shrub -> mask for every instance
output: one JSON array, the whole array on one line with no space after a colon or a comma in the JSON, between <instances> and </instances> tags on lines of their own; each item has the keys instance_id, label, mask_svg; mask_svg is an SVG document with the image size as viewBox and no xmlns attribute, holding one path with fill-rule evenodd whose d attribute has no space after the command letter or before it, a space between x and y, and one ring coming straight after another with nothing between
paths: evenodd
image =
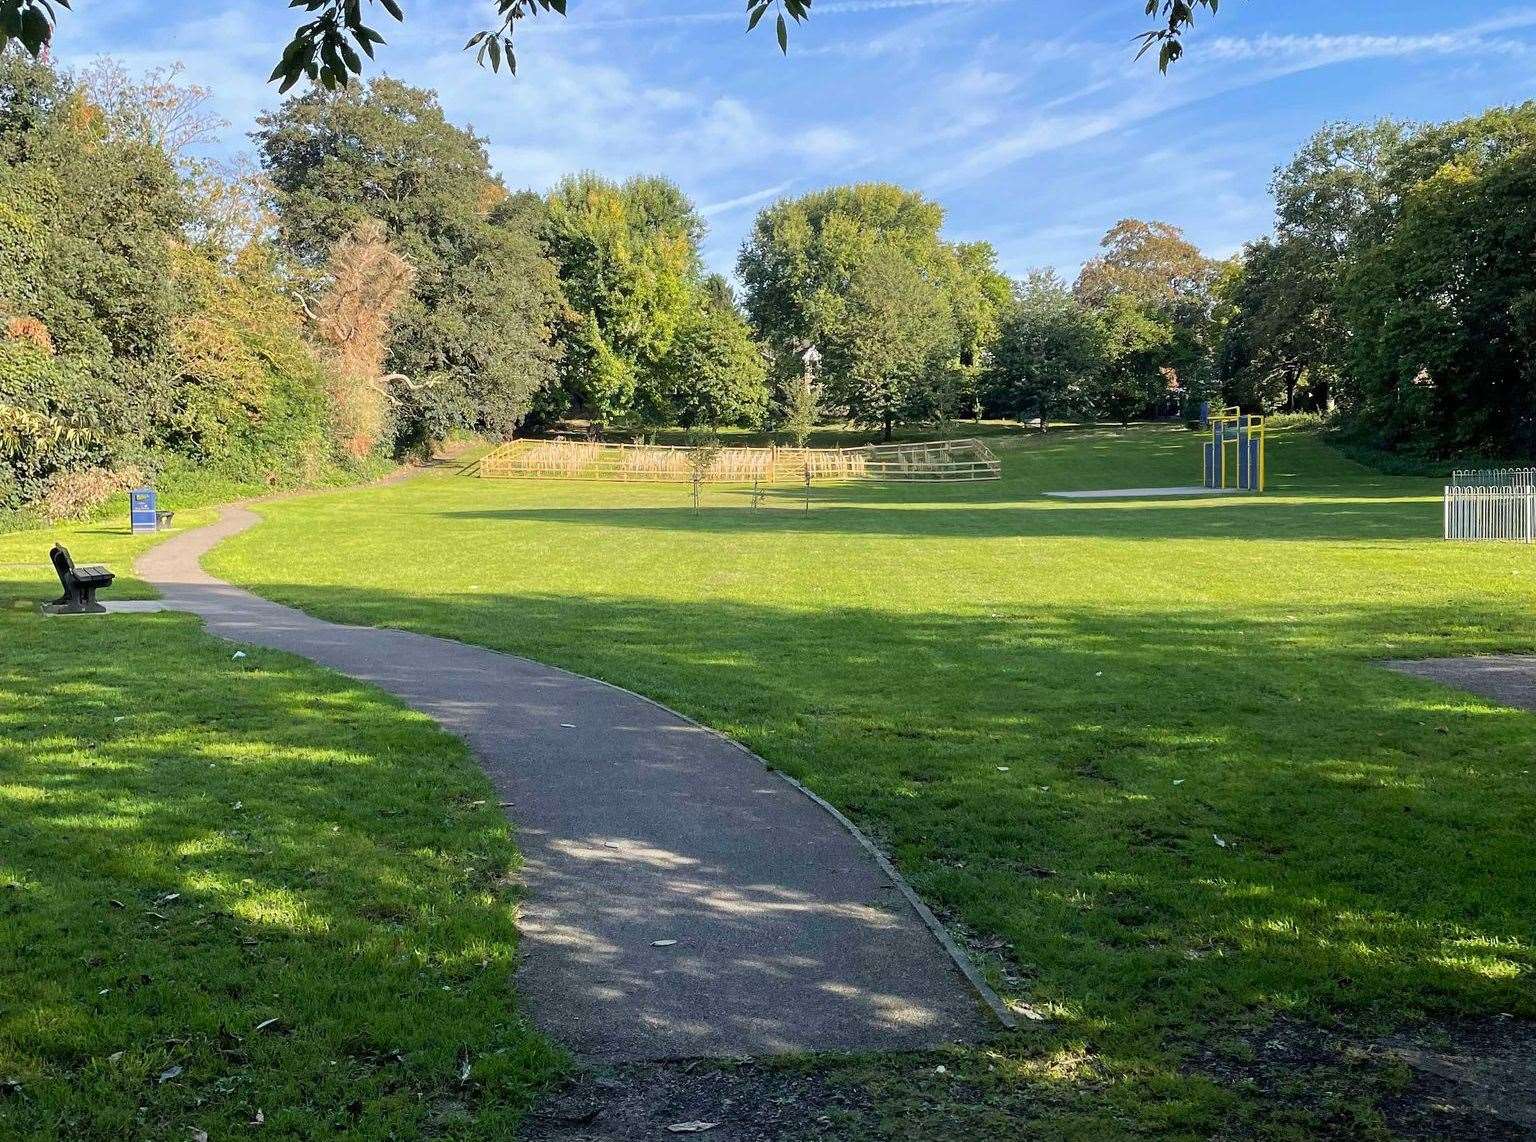
<instances>
[{"instance_id":1,"label":"shrub","mask_svg":"<svg viewBox=\"0 0 1536 1142\"><path fill-rule=\"evenodd\" d=\"M145 477L141 469L131 465L115 469L95 467L63 472L56 475L36 502L35 509L49 522L85 519L113 495L144 483Z\"/></svg>"}]
</instances>

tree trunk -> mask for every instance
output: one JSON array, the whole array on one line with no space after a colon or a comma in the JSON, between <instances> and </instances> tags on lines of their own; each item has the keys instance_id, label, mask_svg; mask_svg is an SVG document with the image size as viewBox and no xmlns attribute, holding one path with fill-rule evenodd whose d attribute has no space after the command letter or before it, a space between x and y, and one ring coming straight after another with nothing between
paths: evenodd
<instances>
[{"instance_id":1,"label":"tree trunk","mask_svg":"<svg viewBox=\"0 0 1536 1142\"><path fill-rule=\"evenodd\" d=\"M888 443L892 440L893 428L893 415L891 410L887 408L884 414L884 419L883 440Z\"/></svg>"}]
</instances>

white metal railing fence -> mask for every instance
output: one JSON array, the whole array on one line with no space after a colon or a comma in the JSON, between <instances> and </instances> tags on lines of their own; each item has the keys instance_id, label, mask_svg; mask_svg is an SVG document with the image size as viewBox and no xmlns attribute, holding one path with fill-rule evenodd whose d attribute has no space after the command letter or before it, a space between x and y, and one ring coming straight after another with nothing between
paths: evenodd
<instances>
[{"instance_id":1,"label":"white metal railing fence","mask_svg":"<svg viewBox=\"0 0 1536 1142\"><path fill-rule=\"evenodd\" d=\"M1495 540L1536 542L1536 483L1522 486L1446 486L1444 506L1445 540Z\"/></svg>"},{"instance_id":2,"label":"white metal railing fence","mask_svg":"<svg viewBox=\"0 0 1536 1142\"><path fill-rule=\"evenodd\" d=\"M1456 487L1487 488L1526 488L1536 486L1536 467L1468 470L1454 470L1451 476L1450 485Z\"/></svg>"}]
</instances>

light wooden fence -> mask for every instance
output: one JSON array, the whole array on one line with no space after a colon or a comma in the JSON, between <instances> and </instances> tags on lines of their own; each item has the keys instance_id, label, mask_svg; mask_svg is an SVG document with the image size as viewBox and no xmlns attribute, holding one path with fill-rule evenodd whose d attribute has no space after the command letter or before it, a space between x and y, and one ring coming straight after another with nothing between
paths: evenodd
<instances>
[{"instance_id":1,"label":"light wooden fence","mask_svg":"<svg viewBox=\"0 0 1536 1142\"><path fill-rule=\"evenodd\" d=\"M897 482L968 481L1000 479L1001 463L997 456L978 439L962 439L908 444L873 445L855 451L864 455L864 474L866 478Z\"/></svg>"},{"instance_id":2,"label":"light wooden fence","mask_svg":"<svg viewBox=\"0 0 1536 1142\"><path fill-rule=\"evenodd\" d=\"M1453 470L1449 485L1456 487L1491 488L1519 488L1536 486L1536 467L1475 470Z\"/></svg>"},{"instance_id":3,"label":"light wooden fence","mask_svg":"<svg viewBox=\"0 0 1536 1142\"><path fill-rule=\"evenodd\" d=\"M1522 486L1446 486L1444 504L1445 540L1495 540L1536 542L1536 483Z\"/></svg>"},{"instance_id":4,"label":"light wooden fence","mask_svg":"<svg viewBox=\"0 0 1536 1142\"><path fill-rule=\"evenodd\" d=\"M801 482L809 468L812 481L864 479L903 482L991 480L1001 477L1001 462L980 440L967 439L913 444L874 445L850 449L720 448L705 478L711 482ZM480 462L478 473L482 478L542 478L685 483L691 480L690 449L678 446L615 444L562 440L520 440L498 447Z\"/></svg>"}]
</instances>

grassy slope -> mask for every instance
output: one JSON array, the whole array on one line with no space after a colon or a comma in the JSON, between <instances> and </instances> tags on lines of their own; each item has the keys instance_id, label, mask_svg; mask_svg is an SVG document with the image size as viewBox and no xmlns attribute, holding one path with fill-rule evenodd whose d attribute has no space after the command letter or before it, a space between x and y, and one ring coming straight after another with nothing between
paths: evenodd
<instances>
[{"instance_id":1,"label":"grassy slope","mask_svg":"<svg viewBox=\"0 0 1536 1142\"><path fill-rule=\"evenodd\" d=\"M1225 1115L1272 1114L1188 1077L1179 1066L1188 1049L1280 1012L1371 1027L1426 1013L1536 1011L1531 985L1536 849L1529 841L1536 718L1372 668L1373 658L1535 648L1536 563L1526 548L1441 544L1434 482L1371 474L1298 432L1272 443L1272 493L1260 499L1065 504L1038 498L1042 490L1186 483L1198 472L1199 437L1177 429L1101 430L1008 441L1003 482L961 487L822 487L808 515L788 489L754 512L740 490L711 490L695 515L682 487L423 479L380 491L322 496L265 508L271 522L214 553L213 568L268 595L336 619L424 630L520 652L638 689L726 731L809 783L885 841L928 900L976 936L1004 993L1055 1015L1051 1030L1016 1046L1010 1067L1079 1085L1114 1077L1097 1102L1149 1126L1205 1129Z\"/></svg>"},{"instance_id":2,"label":"grassy slope","mask_svg":"<svg viewBox=\"0 0 1536 1142\"><path fill-rule=\"evenodd\" d=\"M246 1133L260 1110L266 1135L485 1136L510 1130L536 1082L559 1066L555 1053L518 1021L509 987L516 952L515 905L502 877L516 860L504 819L463 745L377 691L267 650L238 659L190 618L174 614L43 620L34 604L58 589L44 560L52 532L0 536L0 1078L21 1084L0 1089L0 1137L185 1138L198 1128L219 1139ZM58 533L82 561L106 561L122 573L144 542L103 523ZM110 592L118 598L149 593L131 580Z\"/></svg>"}]
</instances>

